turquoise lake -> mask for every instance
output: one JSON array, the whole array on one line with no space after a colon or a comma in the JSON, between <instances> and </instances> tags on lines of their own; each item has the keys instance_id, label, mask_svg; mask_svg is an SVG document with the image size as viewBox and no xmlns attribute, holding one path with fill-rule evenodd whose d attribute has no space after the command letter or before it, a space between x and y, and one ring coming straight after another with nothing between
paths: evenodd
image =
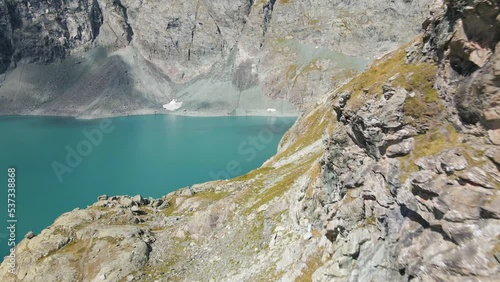
<instances>
[{"instance_id":1,"label":"turquoise lake","mask_svg":"<svg viewBox=\"0 0 500 282\"><path fill-rule=\"evenodd\" d=\"M188 117L161 115L147 115L107 119L85 120L55 117L0 117L0 213L4 227L0 227L0 254L8 255L7 169L13 166L16 170L16 237L19 242L30 229L37 234L63 213L92 204L99 195L133 195L140 194L144 197L160 197L179 188L216 179L232 178L261 166L263 162L276 153L278 142L297 118L255 117Z\"/></svg>"}]
</instances>

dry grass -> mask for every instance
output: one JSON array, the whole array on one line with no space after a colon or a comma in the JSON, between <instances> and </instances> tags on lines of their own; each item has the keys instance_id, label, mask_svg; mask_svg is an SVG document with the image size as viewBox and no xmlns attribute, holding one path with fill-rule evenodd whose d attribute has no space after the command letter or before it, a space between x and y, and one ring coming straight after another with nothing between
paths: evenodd
<instances>
[{"instance_id":1,"label":"dry grass","mask_svg":"<svg viewBox=\"0 0 500 282\"><path fill-rule=\"evenodd\" d=\"M337 93L348 91L351 93L351 98L348 102L347 107L354 111L358 110L364 104L366 100L375 97L379 97L383 92L382 86L389 81L395 87L403 88L410 92L416 94L412 97L408 97L404 109L407 122L426 122L430 118L434 118L439 115L443 108L439 98L438 93L433 87L437 71L436 63L430 62L424 62L412 64L407 64L405 48L409 46L408 44L374 62L369 69L346 84L338 89Z\"/></svg>"},{"instance_id":2,"label":"dry grass","mask_svg":"<svg viewBox=\"0 0 500 282\"><path fill-rule=\"evenodd\" d=\"M282 178L271 186L265 190L260 192L258 196L258 200L250 207L250 211L254 210L258 208L264 204L270 202L275 198L282 195L292 187L295 183L299 177L310 171L311 167L315 161L317 161L321 154L315 154L311 156L304 162L284 168L280 168L280 173L274 175L277 177L282 176Z\"/></svg>"},{"instance_id":3,"label":"dry grass","mask_svg":"<svg viewBox=\"0 0 500 282\"><path fill-rule=\"evenodd\" d=\"M309 180L309 184L307 189L306 190L306 197L310 199L311 198L313 197L313 194L316 181L319 177L320 176L321 168L319 163L316 163L313 167L310 173Z\"/></svg>"},{"instance_id":4,"label":"dry grass","mask_svg":"<svg viewBox=\"0 0 500 282\"><path fill-rule=\"evenodd\" d=\"M275 162L285 157L287 157L314 143L322 138L323 133L332 133L336 123L335 115L332 109L328 109L325 105L320 105L304 115L293 128L294 132L289 131L286 135L287 140L293 136L297 139L284 150L273 157L273 161Z\"/></svg>"},{"instance_id":5,"label":"dry grass","mask_svg":"<svg viewBox=\"0 0 500 282\"><path fill-rule=\"evenodd\" d=\"M323 249L319 249L319 250L308 258L306 262L306 266L302 271L301 275L296 278L294 282L313 282L312 278L313 274L317 269L323 265L322 258Z\"/></svg>"}]
</instances>

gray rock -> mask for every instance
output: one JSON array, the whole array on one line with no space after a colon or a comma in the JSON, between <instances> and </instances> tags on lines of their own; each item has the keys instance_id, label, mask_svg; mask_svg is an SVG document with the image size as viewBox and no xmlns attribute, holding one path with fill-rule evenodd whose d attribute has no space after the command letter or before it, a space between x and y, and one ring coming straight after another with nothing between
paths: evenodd
<instances>
[{"instance_id":1,"label":"gray rock","mask_svg":"<svg viewBox=\"0 0 500 282\"><path fill-rule=\"evenodd\" d=\"M480 218L480 207L485 197L485 194L471 186L460 187L450 187L446 193L441 194L438 201L439 205L435 205L437 209L444 214L444 219L455 222L461 222L467 220L476 220Z\"/></svg>"},{"instance_id":2,"label":"gray rock","mask_svg":"<svg viewBox=\"0 0 500 282\"><path fill-rule=\"evenodd\" d=\"M35 237L35 235L33 231L29 231L24 237L26 239L33 239L31 238Z\"/></svg>"},{"instance_id":3,"label":"gray rock","mask_svg":"<svg viewBox=\"0 0 500 282\"><path fill-rule=\"evenodd\" d=\"M137 213L141 211L139 207L134 205L134 206L131 207L131 211L134 213Z\"/></svg>"},{"instance_id":4,"label":"gray rock","mask_svg":"<svg viewBox=\"0 0 500 282\"><path fill-rule=\"evenodd\" d=\"M102 196L98 196L97 200L100 201L104 201L108 200L108 196L106 195L100 195Z\"/></svg>"},{"instance_id":5,"label":"gray rock","mask_svg":"<svg viewBox=\"0 0 500 282\"><path fill-rule=\"evenodd\" d=\"M351 94L350 92L342 92L339 96L338 100L334 103L333 107L337 114L337 117L341 117L344 108L350 98Z\"/></svg>"},{"instance_id":6,"label":"gray rock","mask_svg":"<svg viewBox=\"0 0 500 282\"><path fill-rule=\"evenodd\" d=\"M445 172L449 174L459 171L464 170L468 164L466 159L455 149L448 149L441 153L436 157L425 157L417 159L415 163L420 169L433 171L437 173L441 173Z\"/></svg>"},{"instance_id":7,"label":"gray rock","mask_svg":"<svg viewBox=\"0 0 500 282\"><path fill-rule=\"evenodd\" d=\"M495 163L495 164L500 166L500 149L496 148L494 149L489 150L486 152L486 156Z\"/></svg>"},{"instance_id":8,"label":"gray rock","mask_svg":"<svg viewBox=\"0 0 500 282\"><path fill-rule=\"evenodd\" d=\"M406 127L390 135L386 135L385 140L386 141L397 141L405 139L416 136L417 134L416 130L410 127Z\"/></svg>"},{"instance_id":9,"label":"gray rock","mask_svg":"<svg viewBox=\"0 0 500 282\"><path fill-rule=\"evenodd\" d=\"M384 98L388 100L387 101L383 108L379 110L379 116L382 126L387 129L392 129L399 128L403 123L403 109L407 95L408 95L407 90L399 88L394 90L389 91L391 95L384 94Z\"/></svg>"},{"instance_id":10,"label":"gray rock","mask_svg":"<svg viewBox=\"0 0 500 282\"><path fill-rule=\"evenodd\" d=\"M413 138L409 138L402 141L401 143L389 146L386 150L386 154L389 158L390 157L404 156L408 154L414 149L415 143Z\"/></svg>"},{"instance_id":11,"label":"gray rock","mask_svg":"<svg viewBox=\"0 0 500 282\"><path fill-rule=\"evenodd\" d=\"M133 203L140 206L140 205L144 204L145 201L144 200L140 194L136 195L131 199Z\"/></svg>"},{"instance_id":12,"label":"gray rock","mask_svg":"<svg viewBox=\"0 0 500 282\"><path fill-rule=\"evenodd\" d=\"M121 197L119 201L121 206L121 207L126 208L128 208L132 206L134 202L128 197L122 197L122 199Z\"/></svg>"},{"instance_id":13,"label":"gray rock","mask_svg":"<svg viewBox=\"0 0 500 282\"><path fill-rule=\"evenodd\" d=\"M488 130L488 136L490 141L495 145L500 145L500 129L496 129L494 130Z\"/></svg>"},{"instance_id":14,"label":"gray rock","mask_svg":"<svg viewBox=\"0 0 500 282\"><path fill-rule=\"evenodd\" d=\"M464 170L467 166L467 160L456 150L451 149L441 154L440 153L439 160L440 160L442 169L447 173L452 173L455 171L459 171Z\"/></svg>"},{"instance_id":15,"label":"gray rock","mask_svg":"<svg viewBox=\"0 0 500 282\"><path fill-rule=\"evenodd\" d=\"M441 167L441 162L434 158L423 157L418 159L414 162L421 170L432 171L436 173L443 173L443 171Z\"/></svg>"},{"instance_id":16,"label":"gray rock","mask_svg":"<svg viewBox=\"0 0 500 282\"><path fill-rule=\"evenodd\" d=\"M187 188L184 188L180 190L179 191L179 196L184 197L190 197L194 195L194 194L193 190L189 187L185 187Z\"/></svg>"},{"instance_id":17,"label":"gray rock","mask_svg":"<svg viewBox=\"0 0 500 282\"><path fill-rule=\"evenodd\" d=\"M459 178L462 180L474 185L483 186L481 187L492 189L494 188L494 186L490 181L490 179L486 172L481 169L478 167L473 167L459 174Z\"/></svg>"},{"instance_id":18,"label":"gray rock","mask_svg":"<svg viewBox=\"0 0 500 282\"><path fill-rule=\"evenodd\" d=\"M163 203L164 202L163 199L158 199L156 200L151 200L150 203L151 206L156 208L160 207Z\"/></svg>"},{"instance_id":19,"label":"gray rock","mask_svg":"<svg viewBox=\"0 0 500 282\"><path fill-rule=\"evenodd\" d=\"M482 213L482 217L500 219L500 197L498 193L493 196L487 199L484 204L483 203L481 207Z\"/></svg>"}]
</instances>

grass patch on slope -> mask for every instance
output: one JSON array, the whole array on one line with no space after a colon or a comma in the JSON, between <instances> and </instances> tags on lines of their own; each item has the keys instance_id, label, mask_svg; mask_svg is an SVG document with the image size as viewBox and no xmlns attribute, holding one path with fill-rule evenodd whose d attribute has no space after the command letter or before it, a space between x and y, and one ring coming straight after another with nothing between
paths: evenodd
<instances>
[{"instance_id":1,"label":"grass patch on slope","mask_svg":"<svg viewBox=\"0 0 500 282\"><path fill-rule=\"evenodd\" d=\"M307 261L306 262L306 266L302 271L301 275L296 278L294 282L311 282L313 281L312 277L315 271L323 265L322 258L323 249L318 249L317 252L308 257Z\"/></svg>"},{"instance_id":2,"label":"grass patch on slope","mask_svg":"<svg viewBox=\"0 0 500 282\"><path fill-rule=\"evenodd\" d=\"M271 201L277 197L281 196L287 191L294 185L298 178L311 171L309 178L311 178L310 176L317 173L314 169L310 170L313 165L313 163L317 161L322 154L321 152L319 153L313 154L306 159L306 161L300 163L295 165L289 165L277 170L281 173L274 175L278 178L282 174L282 178L272 184L272 186L263 191L259 192L258 199L249 209L250 212L257 209L261 206Z\"/></svg>"},{"instance_id":3,"label":"grass patch on slope","mask_svg":"<svg viewBox=\"0 0 500 282\"><path fill-rule=\"evenodd\" d=\"M364 105L365 101L371 97L380 97L383 93L383 85L388 82L395 87L403 88L414 95L408 97L404 109L407 122L413 122L424 121L428 118L438 116L442 110L443 106L440 101L437 90L433 87L437 72L437 68L435 62L430 62L406 63L406 53L405 49L411 44L406 45L374 62L369 69L346 84L337 90L338 93L348 91L351 93L351 98L348 102L346 107L356 111Z\"/></svg>"},{"instance_id":4,"label":"grass patch on slope","mask_svg":"<svg viewBox=\"0 0 500 282\"><path fill-rule=\"evenodd\" d=\"M458 141L458 134L452 126L448 124L448 125L436 128L432 128L429 132L414 137L415 141L415 149L408 155L400 158L402 171L401 180L404 181L410 173L418 171L418 167L413 163L418 159L422 157L432 156L437 154L445 149L459 146Z\"/></svg>"},{"instance_id":5,"label":"grass patch on slope","mask_svg":"<svg viewBox=\"0 0 500 282\"><path fill-rule=\"evenodd\" d=\"M335 118L335 114L332 109L328 109L326 105L320 105L301 117L299 121L285 135L283 140L288 140L293 137L297 138L288 147L273 157L274 162L291 155L301 150L314 143L322 138L323 133L329 133L333 132L336 120Z\"/></svg>"}]
</instances>

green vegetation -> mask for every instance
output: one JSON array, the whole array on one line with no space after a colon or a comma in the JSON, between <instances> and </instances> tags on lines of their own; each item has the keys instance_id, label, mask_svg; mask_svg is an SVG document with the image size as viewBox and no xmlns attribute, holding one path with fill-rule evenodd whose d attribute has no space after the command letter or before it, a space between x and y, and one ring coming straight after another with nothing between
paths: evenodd
<instances>
[{"instance_id":1,"label":"green vegetation","mask_svg":"<svg viewBox=\"0 0 500 282\"><path fill-rule=\"evenodd\" d=\"M231 193L229 192L223 192L207 191L203 191L205 192L198 193L194 195L192 197L205 199L212 201L217 201L226 197Z\"/></svg>"},{"instance_id":2,"label":"green vegetation","mask_svg":"<svg viewBox=\"0 0 500 282\"><path fill-rule=\"evenodd\" d=\"M241 176L231 179L231 182L243 181L247 181L253 179L255 179L258 175L263 174L265 174L275 169L274 168L274 167L265 166L257 169L253 170L242 176Z\"/></svg>"},{"instance_id":3,"label":"green vegetation","mask_svg":"<svg viewBox=\"0 0 500 282\"><path fill-rule=\"evenodd\" d=\"M145 279L142 281L157 281L159 277L157 276L163 273L169 273L173 269L175 265L183 259L182 255L186 253L184 249L187 243L182 241L175 241L171 243L173 244L169 244L168 256L162 259L164 260L162 264L154 267L147 266L139 271L145 274L142 279ZM169 281L179 281L180 279L176 277L169 277ZM121 280L126 282L126 277Z\"/></svg>"},{"instance_id":4,"label":"green vegetation","mask_svg":"<svg viewBox=\"0 0 500 282\"><path fill-rule=\"evenodd\" d=\"M321 139L324 132L332 133L335 126L335 121L334 112L330 109L326 109L326 105L320 105L304 115L305 117L293 128L286 134L284 138L291 138L291 134L296 134L296 140L287 148L273 157L273 162L291 155Z\"/></svg>"},{"instance_id":5,"label":"green vegetation","mask_svg":"<svg viewBox=\"0 0 500 282\"><path fill-rule=\"evenodd\" d=\"M273 184L274 185L259 193L258 201L253 204L248 211L252 211L267 203L271 201L275 198L282 195L291 188L297 179L301 176L310 171L312 166L314 162L318 160L322 153L310 155L306 160L306 161L295 165L291 165L285 166L277 170L280 172L274 175L276 177L282 176L280 180Z\"/></svg>"},{"instance_id":6,"label":"green vegetation","mask_svg":"<svg viewBox=\"0 0 500 282\"><path fill-rule=\"evenodd\" d=\"M293 64L291 65L287 68L286 75L287 79L294 79L296 77L297 73L297 65Z\"/></svg>"},{"instance_id":7,"label":"green vegetation","mask_svg":"<svg viewBox=\"0 0 500 282\"><path fill-rule=\"evenodd\" d=\"M337 84L342 82L348 79L355 77L358 73L358 71L354 69L344 69L342 70L331 77L331 80L334 86L337 86Z\"/></svg>"},{"instance_id":8,"label":"green vegetation","mask_svg":"<svg viewBox=\"0 0 500 282\"><path fill-rule=\"evenodd\" d=\"M351 98L347 105L354 109L356 109L362 106L363 99L358 98L366 92L371 95L382 95L382 85L392 77L401 71L401 67L405 64L405 54L404 47L394 52L389 54L374 62L369 69L360 75L354 78L349 82L337 90L338 93L349 91L351 92Z\"/></svg>"},{"instance_id":9,"label":"green vegetation","mask_svg":"<svg viewBox=\"0 0 500 282\"><path fill-rule=\"evenodd\" d=\"M318 59L315 59L311 61L301 70L301 74L305 72L317 71L321 71L322 69L320 65L318 63Z\"/></svg>"},{"instance_id":10,"label":"green vegetation","mask_svg":"<svg viewBox=\"0 0 500 282\"><path fill-rule=\"evenodd\" d=\"M342 204L345 205L349 204L350 203L356 199L358 198L352 196L351 193L352 195L352 190L347 190L347 191L342 200Z\"/></svg>"},{"instance_id":11,"label":"green vegetation","mask_svg":"<svg viewBox=\"0 0 500 282\"><path fill-rule=\"evenodd\" d=\"M386 82L390 81L393 86L403 88L414 95L407 98L404 109L406 122L415 125L422 122L426 123L433 122L429 119L438 119L443 109L443 105L440 101L437 90L434 89L434 82L437 72L437 68L435 62L422 62L410 64L406 63L406 55L405 48L409 45L406 45L376 61L372 65L369 69L340 88L337 92L350 91L351 97L348 103L348 107L352 110L356 111L364 104L365 96L380 96L383 92L383 86Z\"/></svg>"},{"instance_id":12,"label":"green vegetation","mask_svg":"<svg viewBox=\"0 0 500 282\"><path fill-rule=\"evenodd\" d=\"M431 128L429 132L415 137L415 149L408 155L400 158L402 166L402 181L406 180L409 174L418 170L417 166L413 162L422 157L431 156L437 154L445 149L460 146L458 139L458 134L452 126L448 124L437 128Z\"/></svg>"},{"instance_id":13,"label":"green vegetation","mask_svg":"<svg viewBox=\"0 0 500 282\"><path fill-rule=\"evenodd\" d=\"M258 242L262 239L262 237L264 229L265 219L263 214L259 213L253 221L254 223L252 227L248 233L248 239L249 241Z\"/></svg>"},{"instance_id":14,"label":"green vegetation","mask_svg":"<svg viewBox=\"0 0 500 282\"><path fill-rule=\"evenodd\" d=\"M281 45L286 43L289 41L285 38L277 38L276 41L277 44Z\"/></svg>"},{"instance_id":15,"label":"green vegetation","mask_svg":"<svg viewBox=\"0 0 500 282\"><path fill-rule=\"evenodd\" d=\"M408 97L406 101L404 109L407 119L410 123L414 123L418 121L425 121L429 118L437 119L444 108L440 101L437 91L433 88L434 78L436 74L436 69L435 65L428 63L422 63L415 65L408 65L408 71L410 71L409 77L407 81L402 81L398 78L394 84L405 88L407 91L416 93L414 97Z\"/></svg>"},{"instance_id":16,"label":"green vegetation","mask_svg":"<svg viewBox=\"0 0 500 282\"><path fill-rule=\"evenodd\" d=\"M168 202L169 204L167 208L163 209L163 214L166 216L172 216L176 208L175 203L175 199L176 201L177 196L173 195L168 199Z\"/></svg>"},{"instance_id":17,"label":"green vegetation","mask_svg":"<svg viewBox=\"0 0 500 282\"><path fill-rule=\"evenodd\" d=\"M308 24L311 25L318 25L320 22L320 20L316 19L308 19Z\"/></svg>"},{"instance_id":18,"label":"green vegetation","mask_svg":"<svg viewBox=\"0 0 500 282\"><path fill-rule=\"evenodd\" d=\"M365 223L368 225L376 225L376 221L377 221L375 216L372 216L368 218L365 218Z\"/></svg>"},{"instance_id":19,"label":"green vegetation","mask_svg":"<svg viewBox=\"0 0 500 282\"><path fill-rule=\"evenodd\" d=\"M447 148L456 147L458 140L458 136L454 128L449 126L442 128L434 129L426 134L415 137L416 144L412 156L415 159L426 156L431 156L436 154Z\"/></svg>"},{"instance_id":20,"label":"green vegetation","mask_svg":"<svg viewBox=\"0 0 500 282\"><path fill-rule=\"evenodd\" d=\"M86 250L89 244L89 240L74 240L62 247L58 252L60 254L68 253L73 254L83 254Z\"/></svg>"}]
</instances>

